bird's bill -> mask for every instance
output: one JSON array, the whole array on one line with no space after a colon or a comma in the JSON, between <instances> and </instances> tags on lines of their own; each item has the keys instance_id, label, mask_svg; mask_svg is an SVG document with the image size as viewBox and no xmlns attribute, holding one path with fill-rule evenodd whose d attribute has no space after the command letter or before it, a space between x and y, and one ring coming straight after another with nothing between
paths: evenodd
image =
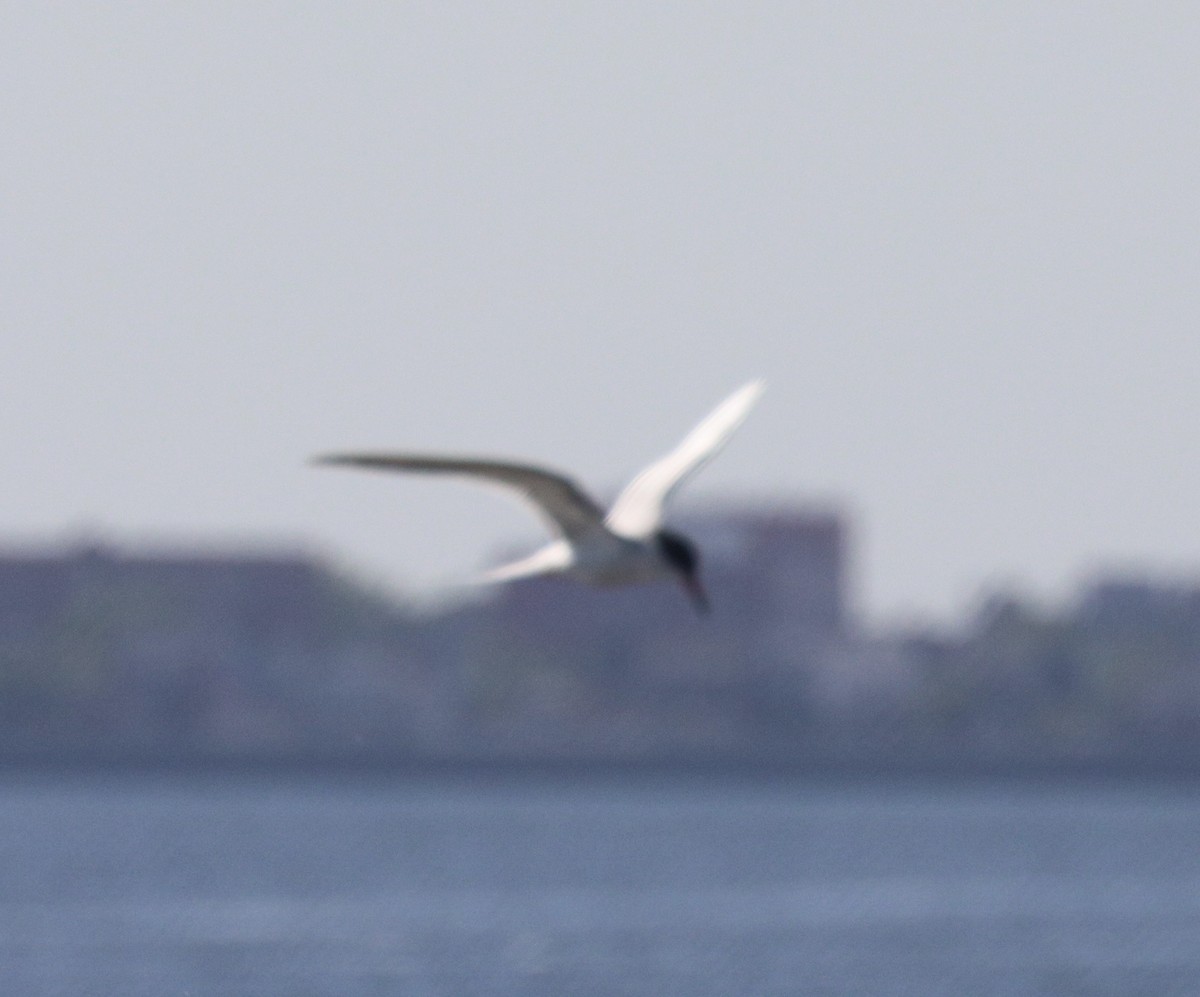
<instances>
[{"instance_id":1,"label":"bird's bill","mask_svg":"<svg viewBox=\"0 0 1200 997\"><path fill-rule=\"evenodd\" d=\"M708 615L710 608L708 595L700 579L696 575L683 576L682 583L685 591L700 615Z\"/></svg>"}]
</instances>

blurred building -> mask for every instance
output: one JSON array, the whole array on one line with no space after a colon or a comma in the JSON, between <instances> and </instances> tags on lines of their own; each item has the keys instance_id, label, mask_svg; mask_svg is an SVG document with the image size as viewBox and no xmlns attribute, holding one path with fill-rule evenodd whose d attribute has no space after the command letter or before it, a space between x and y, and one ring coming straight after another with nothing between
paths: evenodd
<instances>
[{"instance_id":1,"label":"blurred building","mask_svg":"<svg viewBox=\"0 0 1200 997\"><path fill-rule=\"evenodd\" d=\"M0 555L0 678L11 735L30 722L70 737L94 735L129 744L230 739L260 747L284 740L280 692L302 686L328 644L332 610L330 577L314 559L297 552L231 553L180 551L129 552L89 543L78 547L44 551L10 551Z\"/></svg>"},{"instance_id":2,"label":"blurred building","mask_svg":"<svg viewBox=\"0 0 1200 997\"><path fill-rule=\"evenodd\" d=\"M1098 578L1070 608L1047 608L1013 596L995 596L951 633L878 634L858 622L850 594L849 529L836 510L760 509L717 510L682 518L679 529L696 539L714 610L702 618L679 587L669 582L600 590L560 578L529 579L489 590L487 601L420 615L366 589L303 551L130 551L97 545L0 552L0 756L288 759L719 759L890 764L907 756L941 764L1138 759L1180 764L1200 756L1200 585L1117 577Z\"/></svg>"}]
</instances>

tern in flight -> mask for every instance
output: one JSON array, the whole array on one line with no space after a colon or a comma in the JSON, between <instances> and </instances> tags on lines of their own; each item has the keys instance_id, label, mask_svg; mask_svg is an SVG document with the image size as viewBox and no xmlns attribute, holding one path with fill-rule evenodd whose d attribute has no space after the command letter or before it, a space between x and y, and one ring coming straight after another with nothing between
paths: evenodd
<instances>
[{"instance_id":1,"label":"tern in flight","mask_svg":"<svg viewBox=\"0 0 1200 997\"><path fill-rule=\"evenodd\" d=\"M620 585L669 578L678 579L700 613L708 612L708 599L699 576L699 559L692 541L662 527L665 504L683 481L711 459L739 426L764 389L762 381L754 381L740 388L716 407L672 451L647 467L625 487L607 513L570 479L555 471L522 463L488 459L413 454L363 453L330 454L313 459L318 464L455 475L503 486L536 508L558 538L529 556L486 572L483 580L496 582L547 574L562 574L597 585Z\"/></svg>"}]
</instances>

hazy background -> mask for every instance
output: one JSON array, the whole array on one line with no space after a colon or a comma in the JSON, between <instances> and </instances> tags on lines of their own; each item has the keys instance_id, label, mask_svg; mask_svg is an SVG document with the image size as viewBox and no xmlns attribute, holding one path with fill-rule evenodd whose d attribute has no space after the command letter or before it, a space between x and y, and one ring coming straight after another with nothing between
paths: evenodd
<instances>
[{"instance_id":1,"label":"hazy background","mask_svg":"<svg viewBox=\"0 0 1200 997\"><path fill-rule=\"evenodd\" d=\"M1177 571L1200 563L1196 427L1199 423L1200 9L1190 4L653 4L355 4L31 5L0 6L0 464L5 470L2 532L38 541L91 533L115 539L295 539L335 553L368 575L422 590L476 568L490 551L539 536L536 520L483 491L306 468L312 452L358 446L497 452L564 466L606 495L744 379L766 375L771 390L731 447L688 495L848 502L858 519L857 594L875 617L953 613L996 577L1054 595L1095 566L1126 562Z\"/></svg>"}]
</instances>

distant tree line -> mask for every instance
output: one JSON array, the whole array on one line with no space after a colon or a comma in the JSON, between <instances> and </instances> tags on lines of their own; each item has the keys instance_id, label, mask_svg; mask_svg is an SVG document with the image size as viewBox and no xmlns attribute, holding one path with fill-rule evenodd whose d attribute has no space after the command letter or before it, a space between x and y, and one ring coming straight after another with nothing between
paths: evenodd
<instances>
[{"instance_id":1,"label":"distant tree line","mask_svg":"<svg viewBox=\"0 0 1200 997\"><path fill-rule=\"evenodd\" d=\"M420 614L301 553L123 552L97 548L0 555L0 760L364 762L478 761L719 763L890 768L1121 766L1193 771L1200 762L1200 586L1111 579L1094 582L1069 606L1047 607L1012 596L993 596L954 632L878 633L855 623L845 604L844 526L830 513L732 513L712 517L697 527L714 554L706 565L719 611L702 621L669 586L598 592L560 581L533 580L497 591L491 600Z\"/></svg>"}]
</instances>

